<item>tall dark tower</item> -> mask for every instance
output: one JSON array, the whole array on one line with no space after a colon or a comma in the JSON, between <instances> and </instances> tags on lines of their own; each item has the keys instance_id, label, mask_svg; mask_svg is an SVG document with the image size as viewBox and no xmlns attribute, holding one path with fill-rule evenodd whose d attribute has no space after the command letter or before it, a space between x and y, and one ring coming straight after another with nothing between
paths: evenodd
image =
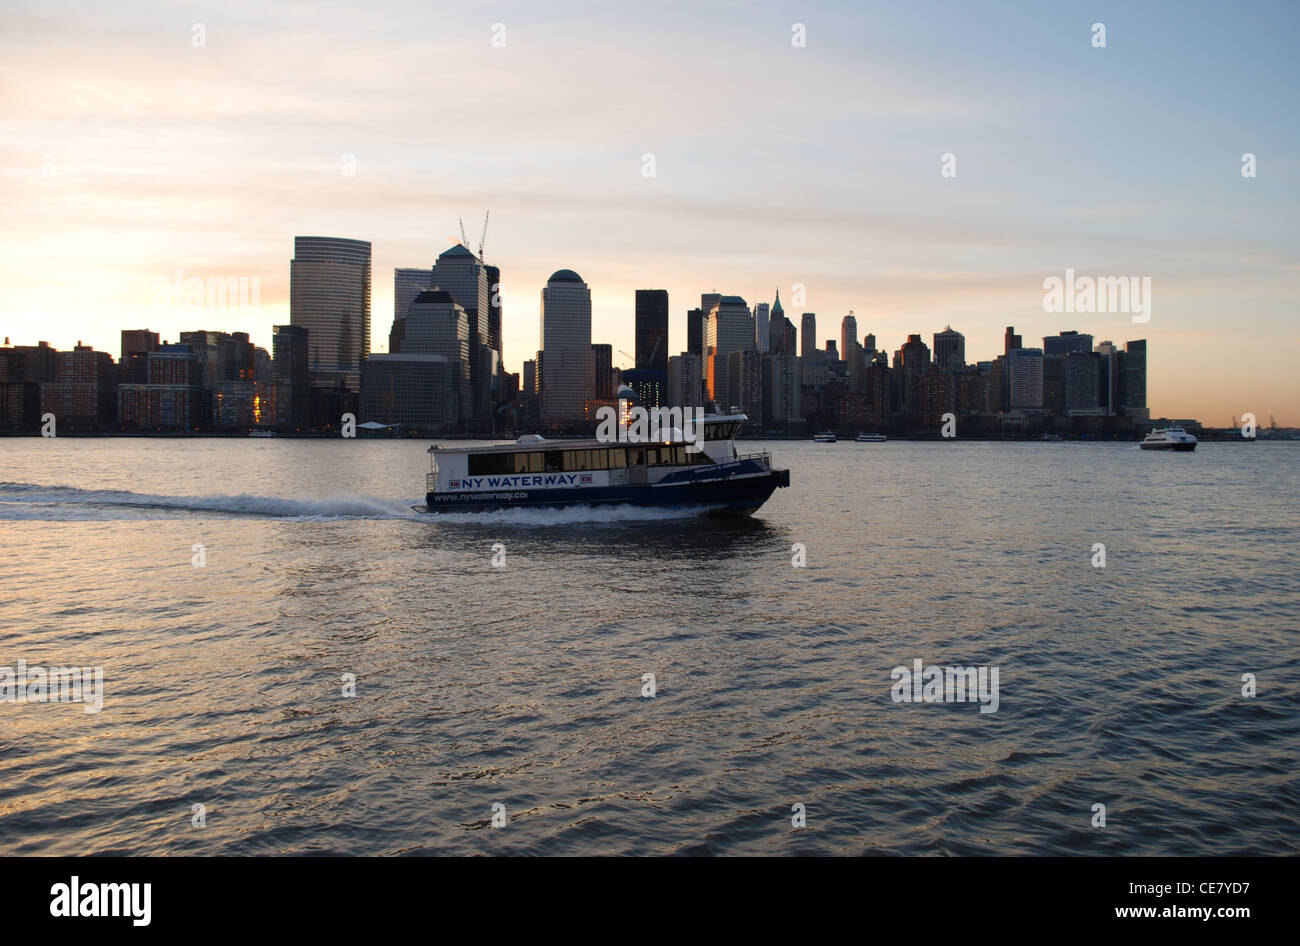
<instances>
[{"instance_id":1,"label":"tall dark tower","mask_svg":"<svg viewBox=\"0 0 1300 946\"><path fill-rule=\"evenodd\" d=\"M704 319L706 314L702 308L688 309L687 316L687 352L703 360Z\"/></svg>"},{"instance_id":2,"label":"tall dark tower","mask_svg":"<svg viewBox=\"0 0 1300 946\"><path fill-rule=\"evenodd\" d=\"M502 328L501 319L502 315L500 281L500 272L499 267L491 265L484 266L487 277L489 296L489 317L488 322L489 346L498 353L498 362L504 366Z\"/></svg>"},{"instance_id":3,"label":"tall dark tower","mask_svg":"<svg viewBox=\"0 0 1300 946\"><path fill-rule=\"evenodd\" d=\"M644 370L653 370L661 373L666 380L669 353L668 348L668 322L669 302L667 290L644 289L635 291L635 348L636 368Z\"/></svg>"},{"instance_id":4,"label":"tall dark tower","mask_svg":"<svg viewBox=\"0 0 1300 946\"><path fill-rule=\"evenodd\" d=\"M1014 333L1014 326L1007 326L1005 331L1004 340L1004 355L1013 350L1022 348L1022 339L1021 335Z\"/></svg>"}]
</instances>

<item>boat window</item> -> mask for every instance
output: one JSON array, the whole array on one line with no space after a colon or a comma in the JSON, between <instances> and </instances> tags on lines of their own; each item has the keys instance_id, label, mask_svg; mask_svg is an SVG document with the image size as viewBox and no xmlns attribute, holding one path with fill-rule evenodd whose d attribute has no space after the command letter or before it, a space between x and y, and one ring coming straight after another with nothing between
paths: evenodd
<instances>
[{"instance_id":1,"label":"boat window","mask_svg":"<svg viewBox=\"0 0 1300 946\"><path fill-rule=\"evenodd\" d=\"M511 454L501 453L493 454L472 454L468 456L467 475L471 476L508 474L513 472L513 458Z\"/></svg>"},{"instance_id":2,"label":"boat window","mask_svg":"<svg viewBox=\"0 0 1300 946\"><path fill-rule=\"evenodd\" d=\"M546 451L544 455L544 466L545 472L563 472L563 453L560 451Z\"/></svg>"},{"instance_id":3,"label":"boat window","mask_svg":"<svg viewBox=\"0 0 1300 946\"><path fill-rule=\"evenodd\" d=\"M628 449L628 466L640 466L645 464L646 460L646 452L645 448L636 447Z\"/></svg>"},{"instance_id":4,"label":"boat window","mask_svg":"<svg viewBox=\"0 0 1300 946\"><path fill-rule=\"evenodd\" d=\"M729 422L720 422L710 423L705 425L705 440L725 440L734 438L740 426L740 422L736 421Z\"/></svg>"},{"instance_id":5,"label":"boat window","mask_svg":"<svg viewBox=\"0 0 1300 946\"><path fill-rule=\"evenodd\" d=\"M512 472L516 474L529 473L529 460L530 454L525 452L512 454L513 459L512 466Z\"/></svg>"},{"instance_id":6,"label":"boat window","mask_svg":"<svg viewBox=\"0 0 1300 946\"><path fill-rule=\"evenodd\" d=\"M625 448L612 448L607 451L609 460L609 469L621 469L627 467L627 454Z\"/></svg>"},{"instance_id":7,"label":"boat window","mask_svg":"<svg viewBox=\"0 0 1300 946\"><path fill-rule=\"evenodd\" d=\"M604 449L594 449L590 451L590 469L595 470L603 470L607 468L607 455L608 451Z\"/></svg>"},{"instance_id":8,"label":"boat window","mask_svg":"<svg viewBox=\"0 0 1300 946\"><path fill-rule=\"evenodd\" d=\"M564 470L567 472L579 471L589 469L589 451L585 450L564 451Z\"/></svg>"}]
</instances>

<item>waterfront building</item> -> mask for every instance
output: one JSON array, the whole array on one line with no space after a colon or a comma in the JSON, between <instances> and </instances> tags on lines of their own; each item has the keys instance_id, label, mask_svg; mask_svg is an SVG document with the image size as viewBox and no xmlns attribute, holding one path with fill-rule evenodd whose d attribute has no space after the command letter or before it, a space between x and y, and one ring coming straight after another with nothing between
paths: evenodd
<instances>
[{"instance_id":1,"label":"waterfront building","mask_svg":"<svg viewBox=\"0 0 1300 946\"><path fill-rule=\"evenodd\" d=\"M670 357L669 361L666 392L667 406L674 407L691 408L704 406L703 388L701 382L701 360L698 355L690 352L683 352L679 355Z\"/></svg>"},{"instance_id":2,"label":"waterfront building","mask_svg":"<svg viewBox=\"0 0 1300 946\"><path fill-rule=\"evenodd\" d=\"M73 351L61 351L56 353L53 380L41 384L41 413L54 413L59 429L96 431L115 424L117 412L117 366L109 353L97 351L78 342Z\"/></svg>"},{"instance_id":3,"label":"waterfront building","mask_svg":"<svg viewBox=\"0 0 1300 946\"><path fill-rule=\"evenodd\" d=\"M1136 421L1148 420L1150 416L1146 390L1147 356L1147 345L1146 340L1127 341L1124 352L1120 354L1119 363L1120 388L1119 397L1122 413Z\"/></svg>"},{"instance_id":4,"label":"waterfront building","mask_svg":"<svg viewBox=\"0 0 1300 946\"><path fill-rule=\"evenodd\" d=\"M762 357L762 380L761 399L763 425L786 427L802 422L802 376L800 360L794 355L768 354Z\"/></svg>"},{"instance_id":5,"label":"waterfront building","mask_svg":"<svg viewBox=\"0 0 1300 946\"><path fill-rule=\"evenodd\" d=\"M847 358L850 346L858 344L858 334L857 321L851 309L848 314L843 318L841 328L840 352Z\"/></svg>"},{"instance_id":6,"label":"waterfront building","mask_svg":"<svg viewBox=\"0 0 1300 946\"><path fill-rule=\"evenodd\" d=\"M433 286L433 268L394 268L394 319L389 335L389 353L400 353L405 322L411 302L423 291Z\"/></svg>"},{"instance_id":7,"label":"waterfront building","mask_svg":"<svg viewBox=\"0 0 1300 946\"><path fill-rule=\"evenodd\" d=\"M562 269L552 274L541 294L541 348L539 370L541 381L541 420L546 424L559 428L579 426L586 424L587 402L595 397L594 362L591 337L591 293L589 287L575 271Z\"/></svg>"},{"instance_id":8,"label":"waterfront building","mask_svg":"<svg viewBox=\"0 0 1300 946\"><path fill-rule=\"evenodd\" d=\"M290 325L278 325L273 327L272 358L273 423L278 429L288 432L308 428L311 419L309 351L309 337L307 328Z\"/></svg>"},{"instance_id":9,"label":"waterfront building","mask_svg":"<svg viewBox=\"0 0 1300 946\"><path fill-rule=\"evenodd\" d=\"M816 337L816 317L814 312L806 312L802 315L800 328L801 338L801 349L800 354L805 360L805 373L817 360Z\"/></svg>"},{"instance_id":10,"label":"waterfront building","mask_svg":"<svg viewBox=\"0 0 1300 946\"><path fill-rule=\"evenodd\" d=\"M943 332L935 333L933 337L933 359L935 364L945 369L960 368L965 365L964 335L952 329L950 325L945 327Z\"/></svg>"},{"instance_id":11,"label":"waterfront building","mask_svg":"<svg viewBox=\"0 0 1300 946\"><path fill-rule=\"evenodd\" d=\"M433 436L458 431L462 426L462 393L468 390L468 379L461 359L440 354L404 352L372 355L365 364L358 420L389 425L401 425L402 432L422 436ZM465 347L468 348L468 323L465 327ZM457 307L463 320L465 311Z\"/></svg>"},{"instance_id":12,"label":"waterfront building","mask_svg":"<svg viewBox=\"0 0 1300 946\"><path fill-rule=\"evenodd\" d=\"M366 241L327 237L301 237L296 237L290 277L290 324L308 329L310 343L309 364L315 385L324 387L341 386L354 393L359 392L361 367L370 350L371 316L371 244Z\"/></svg>"},{"instance_id":13,"label":"waterfront building","mask_svg":"<svg viewBox=\"0 0 1300 946\"><path fill-rule=\"evenodd\" d=\"M593 397L603 400L613 399L615 395L615 383L613 365L613 348L611 344L605 343L593 343L591 347L593 354Z\"/></svg>"},{"instance_id":14,"label":"waterfront building","mask_svg":"<svg viewBox=\"0 0 1300 946\"><path fill-rule=\"evenodd\" d=\"M1100 355L1090 350L1074 349L1059 359L1063 367L1064 382L1063 386L1065 414L1081 413L1096 414L1100 408ZM1087 336L1089 349L1091 349L1091 338Z\"/></svg>"},{"instance_id":15,"label":"waterfront building","mask_svg":"<svg viewBox=\"0 0 1300 946\"><path fill-rule=\"evenodd\" d=\"M730 354L735 351L754 351L754 332L752 316L744 299L738 296L728 295L718 297L718 301L708 315L706 323L705 349L707 362L706 367L706 387L709 398L725 409L724 403L731 395L728 374Z\"/></svg>"},{"instance_id":16,"label":"waterfront building","mask_svg":"<svg viewBox=\"0 0 1300 946\"><path fill-rule=\"evenodd\" d=\"M1043 386L1043 354L1040 348L1014 348L1006 354L1007 363L1009 398L1009 410L1013 412L1040 412L1044 411Z\"/></svg>"},{"instance_id":17,"label":"waterfront building","mask_svg":"<svg viewBox=\"0 0 1300 946\"><path fill-rule=\"evenodd\" d=\"M1061 331L1057 336L1047 336L1043 338L1043 351L1045 357L1060 355L1067 355L1073 352L1082 353L1090 353L1093 349L1093 337L1088 334L1081 334L1076 331Z\"/></svg>"},{"instance_id":18,"label":"waterfront building","mask_svg":"<svg viewBox=\"0 0 1300 946\"><path fill-rule=\"evenodd\" d=\"M730 411L734 409L747 414L753 424L760 424L762 419L762 356L751 347L728 352L726 409Z\"/></svg>"},{"instance_id":19,"label":"waterfront building","mask_svg":"<svg viewBox=\"0 0 1300 946\"><path fill-rule=\"evenodd\" d=\"M770 325L770 306L766 303L757 303L754 308L755 336L755 349L761 353L766 353L770 351L771 334Z\"/></svg>"},{"instance_id":20,"label":"waterfront building","mask_svg":"<svg viewBox=\"0 0 1300 946\"><path fill-rule=\"evenodd\" d=\"M641 289L635 291L635 356L637 369L658 372L662 381L666 378L669 350L669 298L667 290Z\"/></svg>"}]
</instances>

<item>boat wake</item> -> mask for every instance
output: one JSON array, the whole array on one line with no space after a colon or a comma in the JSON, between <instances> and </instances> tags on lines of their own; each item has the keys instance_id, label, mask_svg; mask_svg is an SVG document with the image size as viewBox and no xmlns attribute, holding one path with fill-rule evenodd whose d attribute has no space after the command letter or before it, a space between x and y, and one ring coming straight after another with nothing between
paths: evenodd
<instances>
[{"instance_id":1,"label":"boat wake","mask_svg":"<svg viewBox=\"0 0 1300 946\"><path fill-rule=\"evenodd\" d=\"M343 493L311 500L243 494L200 496L182 496L140 493L127 490L88 490L69 486L0 482L0 521L74 521L128 519L191 518L197 516L257 517L306 521L328 521L350 519L398 519L453 525L519 526L594 525L686 519L701 515L703 508L655 508L626 505L576 506L554 509L514 508L483 512L419 514L410 507L418 500L387 499L356 493Z\"/></svg>"},{"instance_id":2,"label":"boat wake","mask_svg":"<svg viewBox=\"0 0 1300 946\"><path fill-rule=\"evenodd\" d=\"M249 495L178 496L138 493L126 490L87 490L66 486L0 482L0 520L72 520L182 518L199 514L324 521L339 519L413 519L419 516L410 509L410 501L383 499L362 494L347 493L314 499L297 499Z\"/></svg>"}]
</instances>

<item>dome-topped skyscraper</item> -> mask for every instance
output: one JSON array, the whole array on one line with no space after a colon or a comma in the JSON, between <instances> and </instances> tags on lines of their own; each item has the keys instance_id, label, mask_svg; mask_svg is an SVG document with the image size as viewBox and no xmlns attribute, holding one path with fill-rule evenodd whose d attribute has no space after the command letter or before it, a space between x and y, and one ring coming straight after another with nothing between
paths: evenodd
<instances>
[{"instance_id":1,"label":"dome-topped skyscraper","mask_svg":"<svg viewBox=\"0 0 1300 946\"><path fill-rule=\"evenodd\" d=\"M561 269L553 273L541 294L540 338L542 355L541 386L541 420L556 427L578 427L586 422L587 401L594 396L594 358L591 341L591 294L588 286L577 273L569 269Z\"/></svg>"}]
</instances>

